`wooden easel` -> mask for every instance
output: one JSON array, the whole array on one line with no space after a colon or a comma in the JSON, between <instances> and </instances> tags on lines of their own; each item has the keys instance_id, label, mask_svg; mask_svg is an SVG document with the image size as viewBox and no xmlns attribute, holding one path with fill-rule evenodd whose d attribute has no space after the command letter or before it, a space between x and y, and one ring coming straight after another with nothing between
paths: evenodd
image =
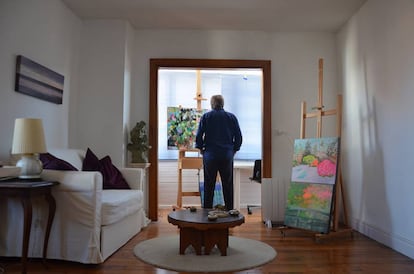
<instances>
[{"instance_id":1,"label":"wooden easel","mask_svg":"<svg viewBox=\"0 0 414 274\"><path fill-rule=\"evenodd\" d=\"M317 125L316 138L321 138L322 134L322 117L327 116L336 115L336 128L337 136L341 138L342 109L342 95L337 95L337 105L336 109L324 110L323 101L323 59L319 58L319 74L318 97L318 105L314 107L312 112L306 112L306 103L304 100L301 105L301 122L300 137L301 139L305 138L306 119L311 118L316 118ZM322 237L331 236L340 232L352 232L348 225L347 211L342 177L341 170L340 159L338 156L338 163L337 180L335 188L333 200L334 206L331 218L332 222L331 227L331 232L328 234L316 234L315 237ZM340 201L342 201L342 205L344 221L343 223L344 227L340 228L339 225L339 215Z\"/></svg>"},{"instance_id":2,"label":"wooden easel","mask_svg":"<svg viewBox=\"0 0 414 274\"><path fill-rule=\"evenodd\" d=\"M178 157L178 182L177 201L177 205L172 207L173 209L182 208L182 201L183 197L194 196L200 196L200 191L183 191L182 184L182 173L183 169L197 169L200 171L203 167L203 160L201 156L195 157L187 157L185 152L199 152L199 149L180 149ZM197 100L197 110L202 110L201 102L206 99L202 97L201 84L201 74L200 70L197 70L197 87L195 100Z\"/></svg>"}]
</instances>

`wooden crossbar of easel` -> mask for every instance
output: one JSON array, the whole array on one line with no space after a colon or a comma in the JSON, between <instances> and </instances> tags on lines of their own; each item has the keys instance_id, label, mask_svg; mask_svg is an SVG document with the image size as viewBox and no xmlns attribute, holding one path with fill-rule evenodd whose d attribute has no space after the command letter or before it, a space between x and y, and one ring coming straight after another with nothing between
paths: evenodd
<instances>
[{"instance_id":1,"label":"wooden crossbar of easel","mask_svg":"<svg viewBox=\"0 0 414 274\"><path fill-rule=\"evenodd\" d=\"M318 100L318 105L310 112L306 112L306 102L301 102L301 124L300 137L301 139L305 138L306 124L306 119L311 118L316 118L317 122L316 138L322 138L322 117L327 116L336 115L336 132L338 137L341 137L342 109L342 95L337 95L337 104L336 109L324 110L323 101L323 61L322 57L319 61L319 77ZM340 161L340 157L338 157L338 163L337 180L333 198L334 206L332 214L332 220L331 232L340 232L339 223L339 215L340 201L342 201L342 205L345 228L341 232L349 232L348 224L347 211L342 177ZM327 234L317 234L316 237L325 237Z\"/></svg>"}]
</instances>

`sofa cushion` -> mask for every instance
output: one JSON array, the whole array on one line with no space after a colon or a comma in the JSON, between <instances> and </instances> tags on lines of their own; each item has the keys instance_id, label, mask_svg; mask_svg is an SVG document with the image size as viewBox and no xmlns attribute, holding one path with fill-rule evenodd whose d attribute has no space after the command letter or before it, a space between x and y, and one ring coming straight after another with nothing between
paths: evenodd
<instances>
[{"instance_id":1,"label":"sofa cushion","mask_svg":"<svg viewBox=\"0 0 414 274\"><path fill-rule=\"evenodd\" d=\"M117 168L112 164L110 156L106 156L100 160L101 167L101 171L104 179L103 186L104 189L130 189L130 187L121 173L118 168Z\"/></svg>"},{"instance_id":2,"label":"sofa cushion","mask_svg":"<svg viewBox=\"0 0 414 274\"><path fill-rule=\"evenodd\" d=\"M88 148L84 159L83 164L82 171L98 171L102 173L103 179L103 189L130 189L130 188L124 177L122 175L120 171L112 164L110 156L106 156L100 160L98 158L92 151L92 150Z\"/></svg>"},{"instance_id":3,"label":"sofa cushion","mask_svg":"<svg viewBox=\"0 0 414 274\"><path fill-rule=\"evenodd\" d=\"M140 190L127 190L113 189L110 189L102 191L102 219L101 221L102 225L107 225L118 222L118 221L142 208L143 206L143 192Z\"/></svg>"},{"instance_id":4,"label":"sofa cushion","mask_svg":"<svg viewBox=\"0 0 414 274\"><path fill-rule=\"evenodd\" d=\"M69 163L61 159L56 157L53 155L49 153L41 153L39 156L40 161L42 162L43 166L44 169L61 170L65 170L78 171L78 169Z\"/></svg>"},{"instance_id":5,"label":"sofa cushion","mask_svg":"<svg viewBox=\"0 0 414 274\"><path fill-rule=\"evenodd\" d=\"M84 160L83 158L82 169L84 171L100 171L100 167L99 158L93 153L91 149L88 148L85 155Z\"/></svg>"},{"instance_id":6,"label":"sofa cushion","mask_svg":"<svg viewBox=\"0 0 414 274\"><path fill-rule=\"evenodd\" d=\"M84 155L85 157L85 152L84 150L76 149L48 149L48 152L58 158L63 159L67 162L69 163L78 170L82 170L82 166Z\"/></svg>"}]
</instances>

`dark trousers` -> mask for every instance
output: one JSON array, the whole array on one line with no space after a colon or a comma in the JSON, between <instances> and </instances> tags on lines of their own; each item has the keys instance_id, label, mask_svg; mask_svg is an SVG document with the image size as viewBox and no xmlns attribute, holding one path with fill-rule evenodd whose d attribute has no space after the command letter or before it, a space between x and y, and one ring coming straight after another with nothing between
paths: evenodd
<instances>
[{"instance_id":1,"label":"dark trousers","mask_svg":"<svg viewBox=\"0 0 414 274\"><path fill-rule=\"evenodd\" d=\"M213 201L215 186L216 185L217 171L220 175L222 184L223 195L226 209L229 210L233 209L233 159L218 160L214 159L208 159L208 157L204 157L203 160L204 182L204 201L203 208L213 208Z\"/></svg>"}]
</instances>

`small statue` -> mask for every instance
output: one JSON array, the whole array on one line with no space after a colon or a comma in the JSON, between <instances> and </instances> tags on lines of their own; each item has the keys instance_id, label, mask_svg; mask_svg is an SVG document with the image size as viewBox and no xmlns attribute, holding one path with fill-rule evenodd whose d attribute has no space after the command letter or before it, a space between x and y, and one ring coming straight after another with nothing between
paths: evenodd
<instances>
[{"instance_id":1,"label":"small statue","mask_svg":"<svg viewBox=\"0 0 414 274\"><path fill-rule=\"evenodd\" d=\"M130 134L131 144L130 142L127 146L128 151L130 151L132 155L132 163L146 163L148 162L147 151L152 147L148 145L148 140L145 128L146 123L143 121L141 121L136 124L136 126L131 130Z\"/></svg>"}]
</instances>

